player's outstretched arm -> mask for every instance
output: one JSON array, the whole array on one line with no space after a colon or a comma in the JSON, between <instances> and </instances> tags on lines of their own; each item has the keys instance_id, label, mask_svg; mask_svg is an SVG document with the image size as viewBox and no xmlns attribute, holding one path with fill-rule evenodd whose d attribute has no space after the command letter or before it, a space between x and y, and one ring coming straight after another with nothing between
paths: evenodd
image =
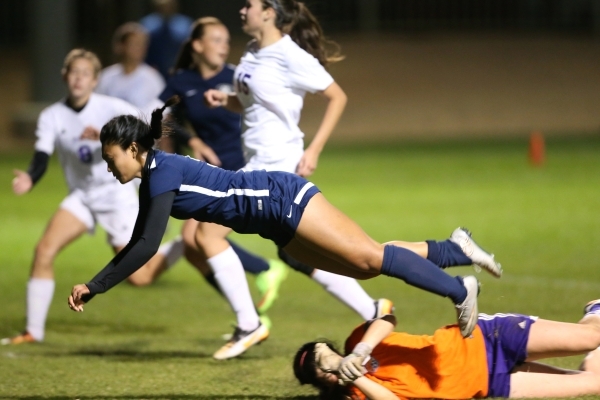
<instances>
[{"instance_id":1,"label":"player's outstretched arm","mask_svg":"<svg viewBox=\"0 0 600 400\"><path fill-rule=\"evenodd\" d=\"M150 200L148 208L140 206L140 210L147 209L146 213L138 215L132 238L126 247L113 258L106 267L99 272L90 282L84 285L77 285L73 288L69 303L70 308L76 311L83 311L83 303L87 302L96 294L105 292L125 279L145 264L157 251L165 231L176 192L170 191L156 196ZM81 286L85 286L88 290L87 294Z\"/></svg>"}]
</instances>

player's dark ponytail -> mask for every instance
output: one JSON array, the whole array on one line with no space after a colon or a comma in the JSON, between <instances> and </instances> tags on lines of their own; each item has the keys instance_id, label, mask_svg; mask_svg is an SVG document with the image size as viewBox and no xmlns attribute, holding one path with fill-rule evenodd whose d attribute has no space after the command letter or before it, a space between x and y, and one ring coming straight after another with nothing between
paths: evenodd
<instances>
[{"instance_id":1,"label":"player's dark ponytail","mask_svg":"<svg viewBox=\"0 0 600 400\"><path fill-rule=\"evenodd\" d=\"M102 127L100 134L100 140L102 145L119 145L122 149L126 149L134 142L138 144L144 151L150 150L154 145L156 140L161 138L161 136L170 134L171 129L169 126L162 123L163 113L165 109L179 103L180 100L178 96L173 96L167 100L163 107L155 109L152 113L150 124L132 115L122 115L112 119Z\"/></svg>"},{"instance_id":2,"label":"player's dark ponytail","mask_svg":"<svg viewBox=\"0 0 600 400\"><path fill-rule=\"evenodd\" d=\"M193 23L189 37L181 46L177 59L171 71L173 73L180 69L191 69L195 67L193 56L193 52L192 41L200 39L204 36L207 26L216 25L223 25L223 23L218 19L214 17L203 17L198 19Z\"/></svg>"},{"instance_id":3,"label":"player's dark ponytail","mask_svg":"<svg viewBox=\"0 0 600 400\"><path fill-rule=\"evenodd\" d=\"M291 39L303 49L318 59L319 63L324 66L344 59L339 52L339 46L334 42L326 40L321 26L316 18L304 3L294 0L263 0L263 8L273 8L276 13L276 18L275 25L281 31L290 35ZM328 52L327 47L334 47L333 52Z\"/></svg>"}]
</instances>

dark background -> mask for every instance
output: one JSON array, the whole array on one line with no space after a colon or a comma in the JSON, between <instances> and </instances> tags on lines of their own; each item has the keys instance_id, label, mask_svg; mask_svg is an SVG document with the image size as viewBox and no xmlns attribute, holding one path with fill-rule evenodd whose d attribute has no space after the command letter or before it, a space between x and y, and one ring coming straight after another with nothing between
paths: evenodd
<instances>
[{"instance_id":1,"label":"dark background","mask_svg":"<svg viewBox=\"0 0 600 400\"><path fill-rule=\"evenodd\" d=\"M341 44L346 60L332 67L331 73L349 95L350 103L338 130L345 130L346 135L332 138L363 137L367 130L375 137L416 136L510 134L524 135L537 128L550 132L596 132L600 122L597 111L600 106L600 0L307 0L306 4L320 20L327 35ZM152 11L150 0L1 0L0 5L0 80L0 134L28 132L32 128L19 122L34 120L42 105L58 100L65 92L59 73L65 55L71 48L82 46L96 51L105 66L113 62L110 41L114 28L126 21L137 20ZM244 0L180 0L180 12L195 18L210 15L220 18L229 28L233 36L230 62L236 63L248 38L241 32L238 13ZM309 136L322 116L322 104L312 105L310 98L304 111L302 123Z\"/></svg>"}]
</instances>

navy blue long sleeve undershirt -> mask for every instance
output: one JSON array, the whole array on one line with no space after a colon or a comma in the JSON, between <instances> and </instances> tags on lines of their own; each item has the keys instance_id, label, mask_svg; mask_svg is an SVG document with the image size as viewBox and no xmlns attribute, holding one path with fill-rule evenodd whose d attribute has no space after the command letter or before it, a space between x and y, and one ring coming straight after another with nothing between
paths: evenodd
<instances>
[{"instance_id":1,"label":"navy blue long sleeve undershirt","mask_svg":"<svg viewBox=\"0 0 600 400\"><path fill-rule=\"evenodd\" d=\"M148 262L158 249L165 231L176 193L172 191L160 194L151 199L140 198L140 209L131 239L125 248L120 252L86 285L90 291L89 295L84 296L83 300L87 302L96 294L104 293L128 277Z\"/></svg>"}]
</instances>

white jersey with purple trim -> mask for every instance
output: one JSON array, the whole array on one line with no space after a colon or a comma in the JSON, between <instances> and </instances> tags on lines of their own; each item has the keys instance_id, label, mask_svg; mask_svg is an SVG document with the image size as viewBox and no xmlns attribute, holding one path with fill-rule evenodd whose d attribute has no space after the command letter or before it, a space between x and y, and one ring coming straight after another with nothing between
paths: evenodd
<instances>
[{"instance_id":1,"label":"white jersey with purple trim","mask_svg":"<svg viewBox=\"0 0 600 400\"><path fill-rule=\"evenodd\" d=\"M247 161L254 156L265 162L272 162L286 158L290 152L296 152L303 149L303 134L298 125L306 92L313 93L324 90L335 81L317 59L298 46L289 36L285 35L282 39L264 48L258 48L256 41L250 41L234 75L234 84L237 95L244 109L242 124L242 134Z\"/></svg>"},{"instance_id":2,"label":"white jersey with purple trim","mask_svg":"<svg viewBox=\"0 0 600 400\"><path fill-rule=\"evenodd\" d=\"M84 108L78 112L67 106L64 99L44 109L40 115L37 122L35 150L50 154L57 150L59 159L63 169L70 193L76 189L87 190L97 186L109 183L120 184L111 173L107 172L107 166L101 156L101 145L99 140L80 139L86 127L91 127L100 131L103 125L113 118L119 115L128 114L139 116L141 112L130 104L120 99L93 93Z\"/></svg>"},{"instance_id":3,"label":"white jersey with purple trim","mask_svg":"<svg viewBox=\"0 0 600 400\"><path fill-rule=\"evenodd\" d=\"M96 90L97 93L119 98L128 102L141 110L149 117L153 109L164 105L158 98L165 86L165 82L161 75L153 68L145 64L141 64L133 71L126 74L122 64L118 63L110 66L102 70Z\"/></svg>"}]
</instances>

